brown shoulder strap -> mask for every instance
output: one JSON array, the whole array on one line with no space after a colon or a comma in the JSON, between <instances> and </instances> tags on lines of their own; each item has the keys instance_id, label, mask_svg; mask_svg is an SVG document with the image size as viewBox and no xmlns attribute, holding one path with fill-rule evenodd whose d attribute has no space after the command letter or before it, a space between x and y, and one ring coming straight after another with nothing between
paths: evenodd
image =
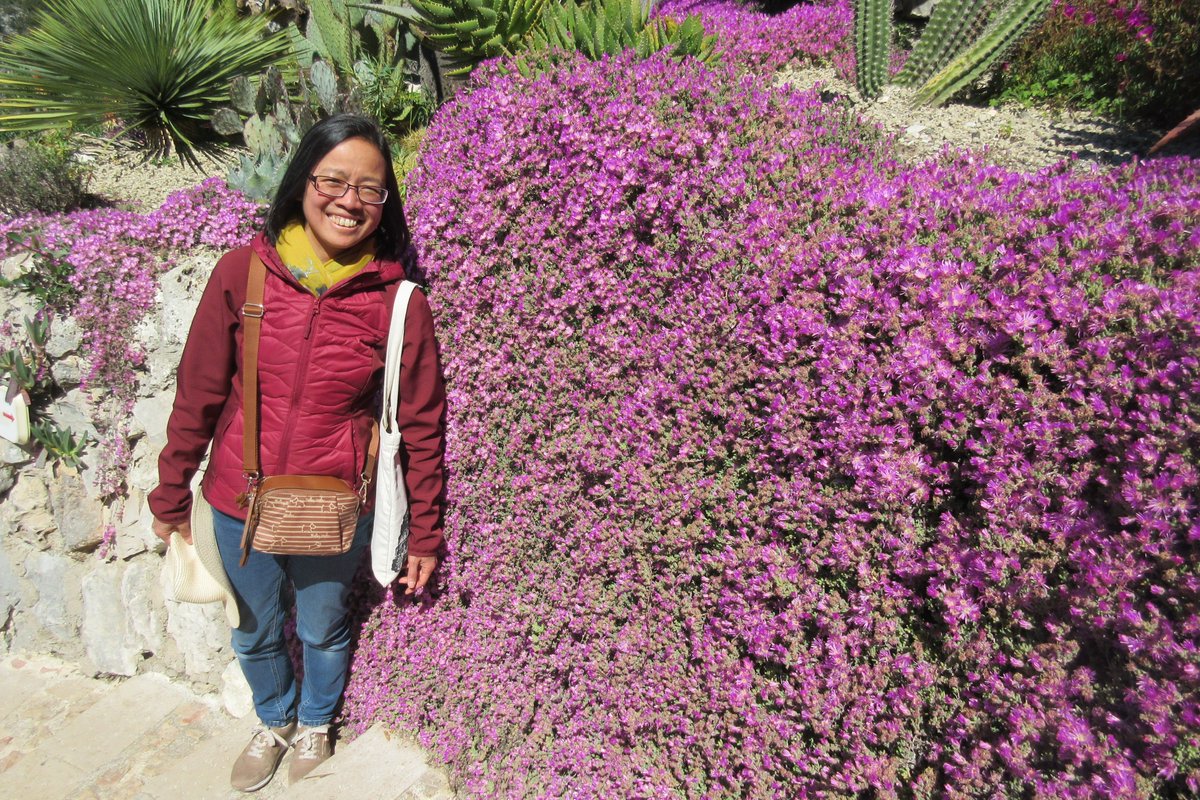
<instances>
[{"instance_id":1,"label":"brown shoulder strap","mask_svg":"<svg viewBox=\"0 0 1200 800\"><path fill-rule=\"evenodd\" d=\"M266 269L260 257L252 253L247 283L246 301L243 307L243 400L244 422L243 447L243 468L248 476L258 476L260 472L258 422L258 361L261 326L265 310L263 303Z\"/></svg>"}]
</instances>

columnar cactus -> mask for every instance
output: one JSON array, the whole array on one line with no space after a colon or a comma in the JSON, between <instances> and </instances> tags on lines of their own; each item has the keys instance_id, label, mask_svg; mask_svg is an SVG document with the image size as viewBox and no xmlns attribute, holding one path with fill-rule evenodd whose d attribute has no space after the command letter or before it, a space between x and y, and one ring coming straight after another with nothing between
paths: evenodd
<instances>
[{"instance_id":1,"label":"columnar cactus","mask_svg":"<svg viewBox=\"0 0 1200 800\"><path fill-rule=\"evenodd\" d=\"M939 0L922 35L900 73L895 78L895 83L907 86L918 86L940 69L963 48L981 34L990 15L997 5L997 0Z\"/></svg>"},{"instance_id":2,"label":"columnar cactus","mask_svg":"<svg viewBox=\"0 0 1200 800\"><path fill-rule=\"evenodd\" d=\"M957 92L979 78L1006 51L1041 20L1051 5L1052 0L1014 0L998 10L983 33L960 52L918 89L915 99L920 104L941 105Z\"/></svg>"},{"instance_id":3,"label":"columnar cactus","mask_svg":"<svg viewBox=\"0 0 1200 800\"><path fill-rule=\"evenodd\" d=\"M905 67L896 78L897 84L919 86L914 99L919 103L939 105L978 78L1045 15L1053 0L941 0ZM890 49L891 0L855 0L855 45L858 68L858 87L863 98L877 97L885 81Z\"/></svg>"},{"instance_id":4,"label":"columnar cactus","mask_svg":"<svg viewBox=\"0 0 1200 800\"><path fill-rule=\"evenodd\" d=\"M865 98L873 98L877 96L886 82L890 48L892 13L892 0L856 0L854 20L854 37L857 62L857 84L860 94Z\"/></svg>"}]
</instances>

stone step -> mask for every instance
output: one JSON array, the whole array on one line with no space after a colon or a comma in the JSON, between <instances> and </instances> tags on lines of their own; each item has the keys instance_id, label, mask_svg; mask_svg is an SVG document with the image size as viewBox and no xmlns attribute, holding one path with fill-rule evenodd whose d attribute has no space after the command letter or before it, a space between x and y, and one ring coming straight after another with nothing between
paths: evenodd
<instances>
[{"instance_id":1,"label":"stone step","mask_svg":"<svg viewBox=\"0 0 1200 800\"><path fill-rule=\"evenodd\" d=\"M71 666L47 657L25 658L9 656L0 661L0 797L34 800L199 800L248 797L228 786L229 768L252 734L257 721L232 719L210 698L202 698L156 674L141 675L118 682L87 678ZM252 797L267 800L282 798L336 800L454 800L444 770L428 766L421 748L377 726L352 742L341 743L336 754L295 787L286 786L286 758L274 780Z\"/></svg>"}]
</instances>

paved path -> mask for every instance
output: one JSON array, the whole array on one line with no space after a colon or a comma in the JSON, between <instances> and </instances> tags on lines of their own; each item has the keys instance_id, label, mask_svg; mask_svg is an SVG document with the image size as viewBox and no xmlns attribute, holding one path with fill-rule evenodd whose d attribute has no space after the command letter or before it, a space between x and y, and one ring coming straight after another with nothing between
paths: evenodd
<instances>
[{"instance_id":1,"label":"paved path","mask_svg":"<svg viewBox=\"0 0 1200 800\"><path fill-rule=\"evenodd\" d=\"M294 787L286 786L286 758L272 783L252 796L231 790L227 779L233 761L249 739L255 721L231 719L213 700L202 698L158 675L148 674L118 681L86 678L73 666L44 656L0 658L0 798L33 800L206 800L210 798L286 798L290 800L454 800L443 770L426 765L423 750L376 727L352 742L342 744L335 756Z\"/></svg>"}]
</instances>

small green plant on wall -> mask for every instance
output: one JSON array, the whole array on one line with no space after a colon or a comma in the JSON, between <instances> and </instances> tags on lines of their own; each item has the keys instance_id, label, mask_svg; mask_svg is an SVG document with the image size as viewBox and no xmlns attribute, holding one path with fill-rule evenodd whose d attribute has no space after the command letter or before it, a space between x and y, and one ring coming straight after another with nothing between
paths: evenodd
<instances>
[{"instance_id":1,"label":"small green plant on wall","mask_svg":"<svg viewBox=\"0 0 1200 800\"><path fill-rule=\"evenodd\" d=\"M940 0L904 68L894 79L897 84L916 88L914 99L917 104L940 105L984 75L1004 53L1044 17L1053 0L1015 0L1005 3L1000 0ZM857 66L857 88L865 99L877 97L886 83L891 44L893 0L854 0L854 43Z\"/></svg>"},{"instance_id":2,"label":"small green plant on wall","mask_svg":"<svg viewBox=\"0 0 1200 800\"><path fill-rule=\"evenodd\" d=\"M88 443L87 436L78 437L71 431L61 427L51 419L42 416L40 410L45 408L61 391L50 375L45 346L49 336L49 316L44 310L31 318L26 318L24 323L25 341L0 352L0 387L6 387L12 382L29 396L31 421L29 432L32 439L40 445L47 458L59 461L73 467L79 467Z\"/></svg>"}]
</instances>

